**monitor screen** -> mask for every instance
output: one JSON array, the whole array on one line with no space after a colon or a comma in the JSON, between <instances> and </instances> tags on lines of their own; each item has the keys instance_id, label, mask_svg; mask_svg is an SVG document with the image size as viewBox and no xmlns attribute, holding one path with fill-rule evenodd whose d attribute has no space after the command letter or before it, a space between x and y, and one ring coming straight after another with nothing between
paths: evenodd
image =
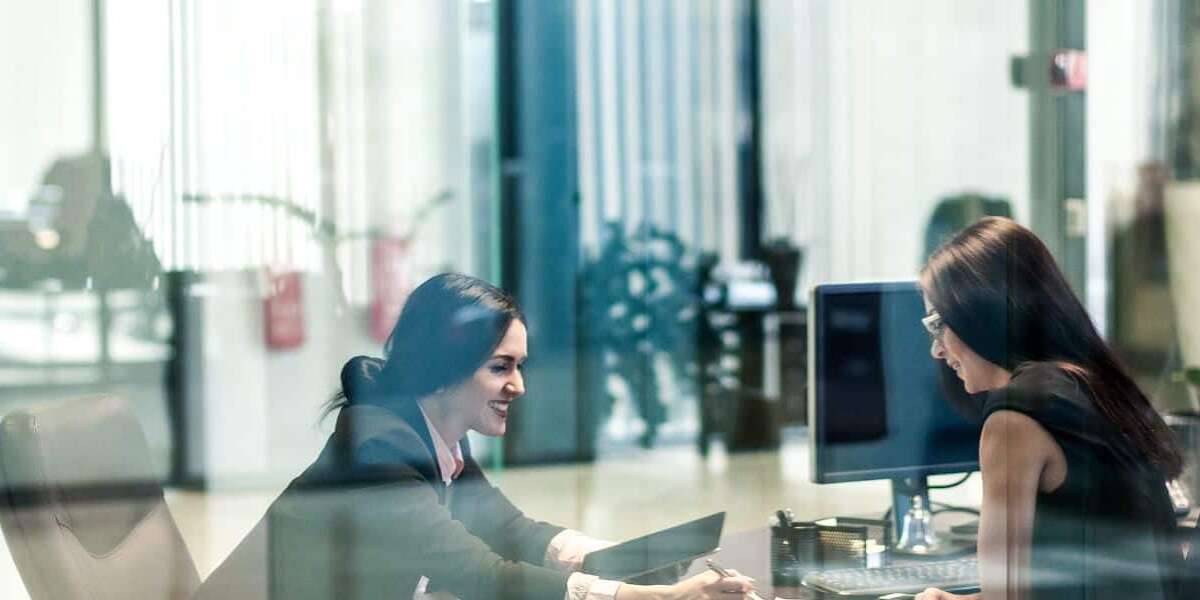
<instances>
[{"instance_id":1,"label":"monitor screen","mask_svg":"<svg viewBox=\"0 0 1200 600\"><path fill-rule=\"evenodd\" d=\"M818 483L901 478L976 470L980 427L961 417L944 398L938 379L938 368L930 353L930 340L920 321L925 314L922 297L915 282L817 285L810 300L809 398L811 434L812 480Z\"/></svg>"}]
</instances>

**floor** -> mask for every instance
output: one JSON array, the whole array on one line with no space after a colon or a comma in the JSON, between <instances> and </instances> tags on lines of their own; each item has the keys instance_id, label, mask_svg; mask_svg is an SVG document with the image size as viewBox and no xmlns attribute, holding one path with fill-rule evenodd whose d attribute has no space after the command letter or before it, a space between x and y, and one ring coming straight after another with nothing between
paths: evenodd
<instances>
[{"instance_id":1,"label":"floor","mask_svg":"<svg viewBox=\"0 0 1200 600\"><path fill-rule=\"evenodd\" d=\"M779 508L790 507L800 520L839 515L881 515L889 503L890 486L882 481L824 485L810 483L807 438L803 433L787 436L780 451L727 454L719 444L705 459L690 444L629 453L592 464L507 469L489 474L489 478L530 516L584 531L596 537L619 541L719 510L727 511L726 534L764 527L770 514ZM167 490L167 500L203 577L214 569L257 521L283 485L254 491L204 493ZM29 598L6 548L0 547L0 598ZM980 490L977 474L961 487L934 492L935 501L978 506ZM934 482L954 480L955 476L934 478Z\"/></svg>"}]
</instances>

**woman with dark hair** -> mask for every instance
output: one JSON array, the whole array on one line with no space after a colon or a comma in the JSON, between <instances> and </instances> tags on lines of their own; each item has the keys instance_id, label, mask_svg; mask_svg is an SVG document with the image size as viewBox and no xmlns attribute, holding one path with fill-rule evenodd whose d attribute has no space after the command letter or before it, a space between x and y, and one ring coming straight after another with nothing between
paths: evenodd
<instances>
[{"instance_id":1,"label":"woman with dark hair","mask_svg":"<svg viewBox=\"0 0 1200 600\"><path fill-rule=\"evenodd\" d=\"M442 274L428 280L411 293L385 347L387 359L353 357L341 371L342 389L328 409L337 412L336 428L316 462L292 482L247 539L203 586L201 597L230 598L261 590L279 598L489 598L538 600L743 599L752 586L747 578L706 573L669 585L648 586L614 582L577 572L587 552L607 545L584 534L529 519L489 483L471 454L466 434L469 429L488 436L503 436L513 404L525 391L521 367L527 358L525 318L510 295L482 280L458 274ZM266 583L245 574L256 566L271 574Z\"/></svg>"},{"instance_id":2,"label":"woman with dark hair","mask_svg":"<svg viewBox=\"0 0 1200 600\"><path fill-rule=\"evenodd\" d=\"M1180 474L1182 457L1167 426L1097 332L1045 246L1032 232L1006 218L986 218L964 229L932 255L919 276L929 314L923 320L933 339L930 353L941 362L947 392L958 409L983 421L979 455L983 492L978 545L983 598L1127 599L1152 600L1172 597L1169 569L1176 560L1173 543L1174 515L1164 483ZM926 600L957 597L932 588L917 597Z\"/></svg>"}]
</instances>

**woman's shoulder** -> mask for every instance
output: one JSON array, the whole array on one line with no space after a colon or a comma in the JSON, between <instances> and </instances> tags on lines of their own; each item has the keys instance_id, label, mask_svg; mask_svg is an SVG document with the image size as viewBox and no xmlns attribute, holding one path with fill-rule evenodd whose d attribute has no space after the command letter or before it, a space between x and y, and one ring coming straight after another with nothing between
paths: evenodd
<instances>
[{"instance_id":1,"label":"woman's shoulder","mask_svg":"<svg viewBox=\"0 0 1200 600\"><path fill-rule=\"evenodd\" d=\"M394 411L380 406L353 404L342 408L338 416L338 421L331 439L335 439L346 448L351 449L358 454L374 452L385 452L390 456L423 459L428 457L429 451L418 427L415 423Z\"/></svg>"},{"instance_id":2,"label":"woman's shoulder","mask_svg":"<svg viewBox=\"0 0 1200 600\"><path fill-rule=\"evenodd\" d=\"M380 406L352 404L341 408L337 416L337 423L318 459L298 479L311 482L323 482L349 480L405 479L409 478L426 479L431 477L430 473L436 474L432 456L416 427L394 412Z\"/></svg>"},{"instance_id":3,"label":"woman's shoulder","mask_svg":"<svg viewBox=\"0 0 1200 600\"><path fill-rule=\"evenodd\" d=\"M1087 410L1091 405L1086 393L1080 384L1080 380L1070 371L1070 367L1052 362L1027 362L1015 368L1007 385L1002 388L989 391L984 404L984 416L989 415L997 410L1010 409L1023 413L1034 415L1053 409L1068 407Z\"/></svg>"},{"instance_id":4,"label":"woman's shoulder","mask_svg":"<svg viewBox=\"0 0 1200 600\"><path fill-rule=\"evenodd\" d=\"M1060 429L1077 429L1085 427L1095 416L1095 410L1090 396L1072 366L1053 362L1030 362L1021 365L1013 371L1011 378L1007 386L988 392L984 404L984 417L985 421L998 411L1006 410L1022 413L1045 425Z\"/></svg>"},{"instance_id":5,"label":"woman's shoulder","mask_svg":"<svg viewBox=\"0 0 1200 600\"><path fill-rule=\"evenodd\" d=\"M980 439L980 455L981 465L984 470L994 472L1003 471L1006 465L1037 465L1039 469L1056 455L1061 455L1061 449L1057 448L1053 434L1047 429L1043 423L1030 415L1020 411L1008 410L999 410L988 416L982 428Z\"/></svg>"},{"instance_id":6,"label":"woman's shoulder","mask_svg":"<svg viewBox=\"0 0 1200 600\"><path fill-rule=\"evenodd\" d=\"M1045 394L1056 393L1062 395L1070 395L1082 393L1079 383L1079 375L1083 370L1067 363L1046 361L1031 361L1019 365L1014 371L1009 386L1021 391L1039 391Z\"/></svg>"}]
</instances>

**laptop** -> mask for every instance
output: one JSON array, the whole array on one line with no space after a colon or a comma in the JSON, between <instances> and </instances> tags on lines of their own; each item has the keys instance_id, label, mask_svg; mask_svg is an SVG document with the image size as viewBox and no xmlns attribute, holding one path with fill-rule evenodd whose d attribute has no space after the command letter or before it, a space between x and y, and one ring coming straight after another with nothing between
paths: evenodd
<instances>
[{"instance_id":1,"label":"laptop","mask_svg":"<svg viewBox=\"0 0 1200 600\"><path fill-rule=\"evenodd\" d=\"M693 560L713 553L718 550L726 512L719 512L587 554L582 567L582 572L613 580L627 580L674 564Z\"/></svg>"}]
</instances>

